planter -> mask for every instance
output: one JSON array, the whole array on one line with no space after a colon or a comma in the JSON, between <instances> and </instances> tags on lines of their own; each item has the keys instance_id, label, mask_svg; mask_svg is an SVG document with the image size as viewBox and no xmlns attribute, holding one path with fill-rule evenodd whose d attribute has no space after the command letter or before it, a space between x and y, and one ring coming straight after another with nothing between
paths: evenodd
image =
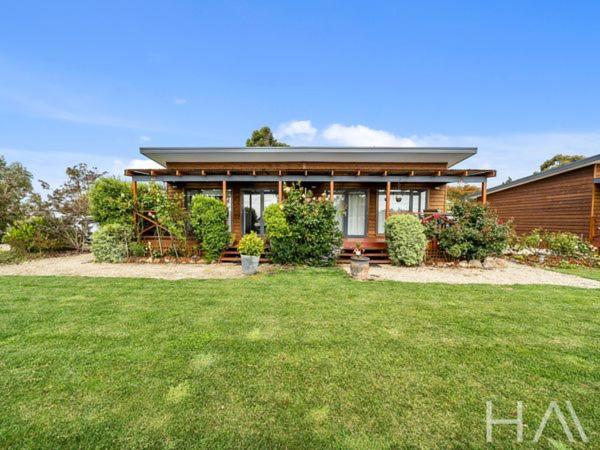
<instances>
[{"instance_id":1,"label":"planter","mask_svg":"<svg viewBox=\"0 0 600 450\"><path fill-rule=\"evenodd\" d=\"M352 256L350 262L351 276L354 278L363 280L368 279L369 273L369 266L370 258L363 256Z\"/></svg>"},{"instance_id":2,"label":"planter","mask_svg":"<svg viewBox=\"0 0 600 450\"><path fill-rule=\"evenodd\" d=\"M243 273L247 275L251 275L256 273L258 269L260 257L259 256L241 255L242 269Z\"/></svg>"}]
</instances>

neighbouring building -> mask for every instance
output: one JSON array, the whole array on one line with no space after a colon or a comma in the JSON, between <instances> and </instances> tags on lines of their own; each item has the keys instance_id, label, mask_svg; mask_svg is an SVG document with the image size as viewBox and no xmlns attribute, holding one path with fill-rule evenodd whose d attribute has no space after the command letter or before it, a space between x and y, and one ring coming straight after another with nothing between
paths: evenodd
<instances>
[{"instance_id":1,"label":"neighbouring building","mask_svg":"<svg viewBox=\"0 0 600 450\"><path fill-rule=\"evenodd\" d=\"M487 200L503 220L513 219L517 233L522 234L537 229L568 232L574 233L598 245L600 244L600 154L591 157L542 172L491 188L487 191Z\"/></svg>"}]
</instances>

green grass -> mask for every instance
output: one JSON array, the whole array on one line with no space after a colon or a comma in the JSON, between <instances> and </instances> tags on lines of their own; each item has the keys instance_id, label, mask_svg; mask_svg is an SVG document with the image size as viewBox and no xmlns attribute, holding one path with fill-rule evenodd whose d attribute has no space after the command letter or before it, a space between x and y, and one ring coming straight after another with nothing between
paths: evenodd
<instances>
[{"instance_id":1,"label":"green grass","mask_svg":"<svg viewBox=\"0 0 600 450\"><path fill-rule=\"evenodd\" d=\"M600 268L591 268L579 266L569 268L558 268L552 269L556 271L567 274L575 275L580 277L587 278L595 280L600 281Z\"/></svg>"},{"instance_id":2,"label":"green grass","mask_svg":"<svg viewBox=\"0 0 600 450\"><path fill-rule=\"evenodd\" d=\"M556 287L417 284L352 281L337 269L310 270L306 269L232 280L176 281L129 279L14 277L0 278L0 447L59 448L192 448L485 448L485 401L493 400L497 417L514 417L516 401L524 401L527 449L550 400L571 401L590 439L589 449L600 441L600 291ZM500 426L493 430L497 448L514 447L515 427ZM541 443L547 447L549 438L568 444L555 417L549 423Z\"/></svg>"}]
</instances>

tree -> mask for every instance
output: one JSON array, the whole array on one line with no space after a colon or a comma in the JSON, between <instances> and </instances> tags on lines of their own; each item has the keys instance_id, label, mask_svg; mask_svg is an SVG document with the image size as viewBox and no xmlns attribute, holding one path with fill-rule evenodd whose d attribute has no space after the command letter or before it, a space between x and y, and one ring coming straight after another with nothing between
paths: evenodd
<instances>
[{"instance_id":1,"label":"tree","mask_svg":"<svg viewBox=\"0 0 600 450\"><path fill-rule=\"evenodd\" d=\"M502 185L512 183L513 180L512 177L509 176L502 184L504 184Z\"/></svg>"},{"instance_id":2,"label":"tree","mask_svg":"<svg viewBox=\"0 0 600 450\"><path fill-rule=\"evenodd\" d=\"M279 141L275 139L270 128L266 126L253 131L251 137L246 140L246 147L289 147L289 145Z\"/></svg>"},{"instance_id":3,"label":"tree","mask_svg":"<svg viewBox=\"0 0 600 450\"><path fill-rule=\"evenodd\" d=\"M88 243L91 232L90 228L92 221L90 215L88 194L93 183L106 173L100 172L95 167L89 168L84 162L66 169L67 181L61 186L50 193L42 206L46 213L55 220L58 234L74 249L81 252ZM41 181L43 189L50 189L48 183Z\"/></svg>"},{"instance_id":4,"label":"tree","mask_svg":"<svg viewBox=\"0 0 600 450\"><path fill-rule=\"evenodd\" d=\"M17 162L7 164L3 156L0 154L0 238L8 227L17 220L22 219L26 216L30 202L34 196L32 184L32 175L24 166Z\"/></svg>"},{"instance_id":5,"label":"tree","mask_svg":"<svg viewBox=\"0 0 600 450\"><path fill-rule=\"evenodd\" d=\"M584 159L584 155L571 155L557 154L549 159L543 162L540 167L541 172L558 167L573 162Z\"/></svg>"},{"instance_id":6,"label":"tree","mask_svg":"<svg viewBox=\"0 0 600 450\"><path fill-rule=\"evenodd\" d=\"M447 190L447 200L450 210L453 204L471 200L477 193L479 195L480 189L475 186L468 184L459 184L454 186L449 186Z\"/></svg>"}]
</instances>

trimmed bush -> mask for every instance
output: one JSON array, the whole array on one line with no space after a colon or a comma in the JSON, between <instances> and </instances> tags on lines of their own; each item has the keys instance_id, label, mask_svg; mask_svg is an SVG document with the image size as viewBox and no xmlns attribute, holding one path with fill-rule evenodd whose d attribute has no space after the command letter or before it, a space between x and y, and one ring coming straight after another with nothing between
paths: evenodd
<instances>
[{"instance_id":1,"label":"trimmed bush","mask_svg":"<svg viewBox=\"0 0 600 450\"><path fill-rule=\"evenodd\" d=\"M95 222L101 225L111 223L130 224L132 221L132 216L134 208L131 184L113 177L96 179L90 190L89 195L90 211Z\"/></svg>"},{"instance_id":2,"label":"trimmed bush","mask_svg":"<svg viewBox=\"0 0 600 450\"><path fill-rule=\"evenodd\" d=\"M259 256L263 253L264 249L264 241L253 231L248 234L244 235L241 239L238 245L238 250L241 255L254 256Z\"/></svg>"},{"instance_id":3,"label":"trimmed bush","mask_svg":"<svg viewBox=\"0 0 600 450\"><path fill-rule=\"evenodd\" d=\"M304 264L316 266L331 265L337 256L342 242L342 235L339 229L334 206L325 196L314 197L311 191L295 186L285 187L286 197L282 205L273 205L266 208L264 216L267 236L270 246L270 255L273 262L281 264Z\"/></svg>"},{"instance_id":4,"label":"trimmed bush","mask_svg":"<svg viewBox=\"0 0 600 450\"><path fill-rule=\"evenodd\" d=\"M486 205L472 202L462 202L454 205L452 212L455 220L450 226L439 231L439 247L445 251L451 256L458 259L473 260L473 259L483 261L486 257L500 255L508 246L511 229L511 224L500 223L495 212Z\"/></svg>"},{"instance_id":5,"label":"trimmed bush","mask_svg":"<svg viewBox=\"0 0 600 450\"><path fill-rule=\"evenodd\" d=\"M208 262L212 262L218 259L223 251L227 248L231 241L231 235L227 226L228 213L227 208L222 201L217 199L200 195L196 195L192 198L190 214L190 220L193 231L201 246L203 259Z\"/></svg>"},{"instance_id":6,"label":"trimmed bush","mask_svg":"<svg viewBox=\"0 0 600 450\"><path fill-rule=\"evenodd\" d=\"M101 226L92 236L92 242L91 249L96 261L101 262L119 263L124 261L130 254L130 248L133 238L133 234L130 226L119 224L107 224Z\"/></svg>"},{"instance_id":7,"label":"trimmed bush","mask_svg":"<svg viewBox=\"0 0 600 450\"><path fill-rule=\"evenodd\" d=\"M60 250L66 247L65 243L57 237L56 228L49 219L42 217L32 217L27 219L17 221L9 227L3 238L3 242L10 245L15 251L29 253L37 252L39 253Z\"/></svg>"},{"instance_id":8,"label":"trimmed bush","mask_svg":"<svg viewBox=\"0 0 600 450\"><path fill-rule=\"evenodd\" d=\"M425 233L425 228L416 216L409 214L392 215L385 223L385 233L389 256L394 265L400 265L413 266L421 264L424 260L427 244L427 239Z\"/></svg>"}]
</instances>

